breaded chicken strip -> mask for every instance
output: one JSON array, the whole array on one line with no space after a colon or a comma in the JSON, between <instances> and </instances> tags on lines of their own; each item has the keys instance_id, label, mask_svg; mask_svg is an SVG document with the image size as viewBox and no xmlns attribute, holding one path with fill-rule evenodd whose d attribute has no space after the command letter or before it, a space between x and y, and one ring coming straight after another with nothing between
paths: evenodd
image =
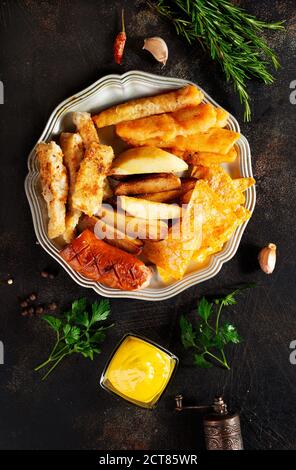
<instances>
[{"instance_id":1,"label":"breaded chicken strip","mask_svg":"<svg viewBox=\"0 0 296 470\"><path fill-rule=\"evenodd\" d=\"M74 112L73 115L73 121L82 139L85 149L93 142L99 143L99 137L96 129L90 114L86 112ZM104 184L104 194L103 199L106 200L112 197L113 193L111 188L107 179L105 179Z\"/></svg>"},{"instance_id":2,"label":"breaded chicken strip","mask_svg":"<svg viewBox=\"0 0 296 470\"><path fill-rule=\"evenodd\" d=\"M99 138L95 127L90 114L86 112L73 112L73 121L77 129L77 131L80 135L82 139L83 143L86 149L92 142L99 143Z\"/></svg>"},{"instance_id":3,"label":"breaded chicken strip","mask_svg":"<svg viewBox=\"0 0 296 470\"><path fill-rule=\"evenodd\" d=\"M176 111L180 109L192 106L196 106L201 103L204 97L203 93L196 86L188 85L184 87L170 92L148 97L140 98L121 104L115 106L103 111L97 115L93 116L93 120L98 128L117 124L121 122L137 119L156 114L159 114Z\"/></svg>"},{"instance_id":4,"label":"breaded chicken strip","mask_svg":"<svg viewBox=\"0 0 296 470\"><path fill-rule=\"evenodd\" d=\"M85 154L85 157L82 161L77 176L72 200L74 208L80 210L90 216L92 216L100 210L103 198L104 186L104 182L111 166L114 155L112 147L92 142L88 147Z\"/></svg>"},{"instance_id":5,"label":"breaded chicken strip","mask_svg":"<svg viewBox=\"0 0 296 470\"><path fill-rule=\"evenodd\" d=\"M82 211L73 208L72 197L74 190L77 173L84 154L83 143L80 134L76 133L62 133L60 137L60 142L64 157L64 163L68 172L69 182L68 205L68 211L66 215L66 229L63 235L64 240L68 243L75 237L75 229L78 223Z\"/></svg>"},{"instance_id":6,"label":"breaded chicken strip","mask_svg":"<svg viewBox=\"0 0 296 470\"><path fill-rule=\"evenodd\" d=\"M66 201L67 201L68 185L66 169L63 164L63 154L61 149L55 142L51 141L50 143L46 143L42 142L37 145L36 154L39 164L42 189L43 196L47 204L49 220L48 227L48 235L50 239L56 238L64 233L65 229Z\"/></svg>"}]
</instances>

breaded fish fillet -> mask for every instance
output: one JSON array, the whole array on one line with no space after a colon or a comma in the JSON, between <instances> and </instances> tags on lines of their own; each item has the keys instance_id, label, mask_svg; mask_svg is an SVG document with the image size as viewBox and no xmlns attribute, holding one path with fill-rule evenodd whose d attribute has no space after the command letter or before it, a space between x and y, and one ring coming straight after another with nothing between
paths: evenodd
<instances>
[{"instance_id":1,"label":"breaded fish fillet","mask_svg":"<svg viewBox=\"0 0 296 470\"><path fill-rule=\"evenodd\" d=\"M144 141L155 138L163 140L170 140L179 135L185 136L208 131L211 127L216 127L217 121L217 110L211 103L202 103L195 107L187 108L171 113L167 113L159 115L150 116L145 118L119 123L116 127L116 134L123 139L128 139L130 135L133 140ZM220 117L219 111L219 123L223 123Z\"/></svg>"},{"instance_id":2,"label":"breaded fish fillet","mask_svg":"<svg viewBox=\"0 0 296 470\"><path fill-rule=\"evenodd\" d=\"M50 239L56 238L64 233L65 229L66 201L67 201L68 185L66 168L63 164L63 154L61 149L55 142L51 141L50 143L46 143L42 142L37 145L36 154L39 164L42 189L42 193L47 205L49 219L48 228L48 235Z\"/></svg>"},{"instance_id":3,"label":"breaded fish fillet","mask_svg":"<svg viewBox=\"0 0 296 470\"><path fill-rule=\"evenodd\" d=\"M83 141L79 133L62 133L60 137L60 142L64 157L64 163L68 172L69 183L68 204L68 211L66 215L66 228L63 237L68 244L75 236L75 229L78 223L82 211L73 208L72 197L74 190L77 173L84 155Z\"/></svg>"},{"instance_id":4,"label":"breaded fish fillet","mask_svg":"<svg viewBox=\"0 0 296 470\"><path fill-rule=\"evenodd\" d=\"M112 162L114 155L112 147L92 142L88 147L85 154L85 157L82 161L76 179L74 191L72 198L73 206L76 209L80 210L90 216L91 216L100 210L103 198L104 187L104 183Z\"/></svg>"},{"instance_id":5,"label":"breaded fish fillet","mask_svg":"<svg viewBox=\"0 0 296 470\"><path fill-rule=\"evenodd\" d=\"M184 87L170 92L148 97L136 99L110 108L101 112L97 115L93 116L93 120L98 128L117 124L123 121L127 121L137 119L156 114L160 114L169 112L173 112L186 107L195 106L201 103L204 97L203 92L193 85L188 85Z\"/></svg>"}]
</instances>

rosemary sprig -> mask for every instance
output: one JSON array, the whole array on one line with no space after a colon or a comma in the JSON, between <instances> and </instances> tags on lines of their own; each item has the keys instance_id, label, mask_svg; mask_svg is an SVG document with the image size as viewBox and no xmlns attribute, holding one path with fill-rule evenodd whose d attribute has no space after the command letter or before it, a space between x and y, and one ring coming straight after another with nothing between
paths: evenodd
<instances>
[{"instance_id":1,"label":"rosemary sprig","mask_svg":"<svg viewBox=\"0 0 296 470\"><path fill-rule=\"evenodd\" d=\"M241 102L244 106L244 120L249 121L251 117L250 99L247 89L247 81L253 78L261 79L265 84L271 84L275 79L268 69L269 65L277 69L280 65L276 54L258 34L265 30L284 30L283 22L267 23L258 19L241 8L226 0L157 0L156 5L157 11L172 22L178 35L183 36L190 45L196 42L201 43L202 47L210 53L212 59L219 63L228 81L232 81L235 90L238 94Z\"/></svg>"}]
</instances>

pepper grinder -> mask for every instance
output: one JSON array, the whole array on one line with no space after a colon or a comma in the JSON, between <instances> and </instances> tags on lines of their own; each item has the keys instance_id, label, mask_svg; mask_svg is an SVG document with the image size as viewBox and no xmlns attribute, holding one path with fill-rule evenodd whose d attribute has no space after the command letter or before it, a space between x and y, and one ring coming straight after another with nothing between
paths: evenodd
<instances>
[{"instance_id":1,"label":"pepper grinder","mask_svg":"<svg viewBox=\"0 0 296 470\"><path fill-rule=\"evenodd\" d=\"M175 398L175 407L176 411L180 411L192 409L205 412L206 413L203 419L203 423L206 448L208 450L243 450L243 444L240 423L240 418L238 413L229 413L227 407L227 406L222 397L216 397L212 405L203 405L183 406L183 396L178 394Z\"/></svg>"}]
</instances>

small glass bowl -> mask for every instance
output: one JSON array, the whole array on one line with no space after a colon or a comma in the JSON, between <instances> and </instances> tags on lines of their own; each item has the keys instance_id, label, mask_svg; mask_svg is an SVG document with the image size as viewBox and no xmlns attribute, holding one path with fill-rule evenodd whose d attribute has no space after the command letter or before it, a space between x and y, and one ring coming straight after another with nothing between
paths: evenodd
<instances>
[{"instance_id":1,"label":"small glass bowl","mask_svg":"<svg viewBox=\"0 0 296 470\"><path fill-rule=\"evenodd\" d=\"M118 396L131 403L143 408L151 409L155 408L164 392L165 392L175 373L179 360L176 356L166 349L158 344L142 336L131 333L127 333L122 339L115 348L112 353L101 375L100 384L103 389L116 396ZM110 365L112 360L118 352L123 344L129 337L138 339L153 346L167 355L171 363L170 373L165 384L153 397L150 402L142 401L137 400L122 393L115 388L108 379L107 375L108 369Z\"/></svg>"}]
</instances>

